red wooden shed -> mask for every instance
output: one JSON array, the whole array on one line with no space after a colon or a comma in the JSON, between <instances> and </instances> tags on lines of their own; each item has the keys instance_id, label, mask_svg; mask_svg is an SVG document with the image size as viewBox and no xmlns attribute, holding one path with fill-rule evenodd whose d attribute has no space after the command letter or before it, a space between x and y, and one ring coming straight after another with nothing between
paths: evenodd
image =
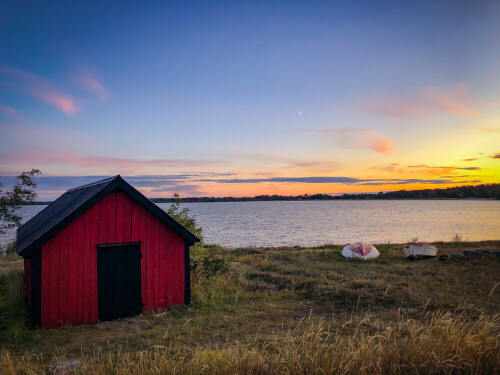
<instances>
[{"instance_id":1,"label":"red wooden shed","mask_svg":"<svg viewBox=\"0 0 500 375\"><path fill-rule=\"evenodd\" d=\"M189 304L190 297L189 247L200 240L120 177L116 176L90 184L71 189L18 229L17 234L17 251L24 259L26 287L32 324L44 328L50 328L65 324L74 325L131 316L143 311L152 311L172 305Z\"/></svg>"}]
</instances>

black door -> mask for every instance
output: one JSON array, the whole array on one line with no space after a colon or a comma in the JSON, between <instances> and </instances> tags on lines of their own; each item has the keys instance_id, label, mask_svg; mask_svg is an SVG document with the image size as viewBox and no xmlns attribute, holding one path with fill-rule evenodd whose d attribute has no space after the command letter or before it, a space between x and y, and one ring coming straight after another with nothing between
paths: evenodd
<instances>
[{"instance_id":1,"label":"black door","mask_svg":"<svg viewBox=\"0 0 500 375\"><path fill-rule=\"evenodd\" d=\"M106 321L136 315L141 312L142 308L141 285L141 256L140 243L121 243L123 244L100 245L97 247L98 287L98 312L100 321Z\"/></svg>"}]
</instances>

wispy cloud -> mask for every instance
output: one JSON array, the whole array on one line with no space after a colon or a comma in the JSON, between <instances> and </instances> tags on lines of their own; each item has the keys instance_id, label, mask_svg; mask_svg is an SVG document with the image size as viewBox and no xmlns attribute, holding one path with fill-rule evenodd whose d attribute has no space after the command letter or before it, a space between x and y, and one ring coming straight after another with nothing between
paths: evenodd
<instances>
[{"instance_id":1,"label":"wispy cloud","mask_svg":"<svg viewBox=\"0 0 500 375\"><path fill-rule=\"evenodd\" d=\"M172 197L175 192L185 196L189 195L194 196L205 194L204 186L191 180L209 175L212 177L226 177L232 174L222 173L201 173L183 174L159 175L148 175L122 176L126 181L146 195L150 197ZM92 175L90 176L39 176L34 178L37 185L37 192L41 199L54 199L69 189L97 181L111 176L103 175ZM2 174L0 177L0 183L6 188L12 187L16 181L15 177Z\"/></svg>"},{"instance_id":2,"label":"wispy cloud","mask_svg":"<svg viewBox=\"0 0 500 375\"><path fill-rule=\"evenodd\" d=\"M213 184L267 184L271 185L294 184L338 184L350 186L380 186L385 185L390 186L418 184L435 185L480 183L482 180L459 180L469 176L444 176L438 179L401 178L375 179L368 179L338 176L287 177L239 178L232 178L234 173L200 172L184 174L154 175L143 175L123 176L125 180L149 197L170 197L175 193L180 193L185 196L195 196L206 195L206 188ZM56 198L68 189L97 181L110 176L106 175L72 176L56 176L45 175L34 178L37 185L37 191L40 199L52 199ZM0 183L7 189L15 183L15 173L7 176L3 172L0 176Z\"/></svg>"},{"instance_id":3,"label":"wispy cloud","mask_svg":"<svg viewBox=\"0 0 500 375\"><path fill-rule=\"evenodd\" d=\"M5 105L0 104L0 114L3 114L8 116L12 118L17 120L21 118L21 116L19 112L13 108Z\"/></svg>"},{"instance_id":4,"label":"wispy cloud","mask_svg":"<svg viewBox=\"0 0 500 375\"><path fill-rule=\"evenodd\" d=\"M110 90L103 86L101 82L97 77L95 73L92 72L88 69L82 69L77 75L77 81L80 86L85 90L89 92L103 100L107 98L110 94Z\"/></svg>"},{"instance_id":5,"label":"wispy cloud","mask_svg":"<svg viewBox=\"0 0 500 375\"><path fill-rule=\"evenodd\" d=\"M471 166L465 167L461 166L445 165L438 166L425 164L411 165L404 165L397 163L393 163L389 165L381 165L370 167L369 170L373 170L373 169L391 173L393 175L417 175L418 177L429 176L438 176L443 177L443 175L450 175L448 177L457 171L482 171L483 168L475 166ZM456 178L460 176L455 176Z\"/></svg>"},{"instance_id":6,"label":"wispy cloud","mask_svg":"<svg viewBox=\"0 0 500 375\"><path fill-rule=\"evenodd\" d=\"M31 125L22 125L7 123L0 123L0 132L4 141L10 145L20 149L26 149L31 151L43 144L45 148L61 148L61 145L75 152L78 150L85 150L92 145L95 146L96 140L91 136L82 132L69 127L55 128L48 127L42 124L38 123Z\"/></svg>"},{"instance_id":7,"label":"wispy cloud","mask_svg":"<svg viewBox=\"0 0 500 375\"><path fill-rule=\"evenodd\" d=\"M254 165L256 164L277 167L281 169L295 169L314 170L320 173L319 171L331 171L340 167L339 163L334 160L326 158L300 158L288 155L285 154L276 150L261 150L250 152L243 152L234 148L229 151L228 156L231 160Z\"/></svg>"},{"instance_id":8,"label":"wispy cloud","mask_svg":"<svg viewBox=\"0 0 500 375\"><path fill-rule=\"evenodd\" d=\"M489 156L490 158L495 159L500 159L500 153L495 153L497 154L493 154Z\"/></svg>"},{"instance_id":9,"label":"wispy cloud","mask_svg":"<svg viewBox=\"0 0 500 375\"><path fill-rule=\"evenodd\" d=\"M402 167L406 171L411 170L415 170L415 172L420 174L423 173L437 176L454 173L456 171L482 171L481 167L472 166L468 167L453 166L453 165L436 166L424 164L417 165L409 165L401 166L400 171Z\"/></svg>"},{"instance_id":10,"label":"wispy cloud","mask_svg":"<svg viewBox=\"0 0 500 375\"><path fill-rule=\"evenodd\" d=\"M341 110L357 114L363 114L387 117L406 118L419 117L423 116L428 112L421 105L410 98L390 93L382 92L378 92L369 97L361 99L345 104L340 107Z\"/></svg>"},{"instance_id":11,"label":"wispy cloud","mask_svg":"<svg viewBox=\"0 0 500 375\"><path fill-rule=\"evenodd\" d=\"M45 79L29 72L4 66L0 66L0 74L7 76L10 81L10 85L13 90L18 90L34 97L41 101L57 108L68 115L74 115L80 111L76 104L76 100L69 95L57 89Z\"/></svg>"},{"instance_id":12,"label":"wispy cloud","mask_svg":"<svg viewBox=\"0 0 500 375\"><path fill-rule=\"evenodd\" d=\"M193 159L151 159L145 160L97 155L84 155L61 151L53 151L41 150L37 151L23 150L16 150L14 151L0 151L0 158L3 162L22 166L41 165L68 165L73 167L90 169L95 168L113 168L113 170L139 170L145 167L162 167L166 168L173 167L177 168L186 167L190 168L211 166L218 163L217 161Z\"/></svg>"},{"instance_id":13,"label":"wispy cloud","mask_svg":"<svg viewBox=\"0 0 500 375\"><path fill-rule=\"evenodd\" d=\"M409 165L406 167L411 168L425 169L440 170L474 170L479 171L482 169L479 167L467 167L447 166L434 166L423 164L419 164L421 165Z\"/></svg>"},{"instance_id":14,"label":"wispy cloud","mask_svg":"<svg viewBox=\"0 0 500 375\"><path fill-rule=\"evenodd\" d=\"M267 183L296 183L319 184L330 184L334 183L350 185L371 185L375 186L384 185L424 184L433 184L474 183L481 182L480 180L466 181L457 181L450 179L362 179L349 177L333 176L315 176L313 177L282 177L260 178L255 178L241 179L237 178L229 179L201 179L200 182L213 182L229 184Z\"/></svg>"},{"instance_id":15,"label":"wispy cloud","mask_svg":"<svg viewBox=\"0 0 500 375\"><path fill-rule=\"evenodd\" d=\"M480 115L480 112L470 106L477 101L470 97L467 87L463 84L458 84L446 90L434 88L428 88L423 91L423 96L428 102L432 106L438 110L454 114L463 117L476 117Z\"/></svg>"},{"instance_id":16,"label":"wispy cloud","mask_svg":"<svg viewBox=\"0 0 500 375\"><path fill-rule=\"evenodd\" d=\"M347 148L366 149L372 150L383 154L389 156L392 154L394 149L392 140L380 136L375 130L369 129L309 129L300 131L330 136L340 145Z\"/></svg>"},{"instance_id":17,"label":"wispy cloud","mask_svg":"<svg viewBox=\"0 0 500 375\"><path fill-rule=\"evenodd\" d=\"M471 97L466 85L462 84L457 84L447 89L432 87L397 93L393 92L376 92L367 97L342 104L336 108L342 111L357 114L370 115L399 118L416 118L428 116L434 113L447 113L468 118L480 116L480 112L473 107L480 101Z\"/></svg>"},{"instance_id":18,"label":"wispy cloud","mask_svg":"<svg viewBox=\"0 0 500 375\"><path fill-rule=\"evenodd\" d=\"M362 181L356 178L346 177L273 177L269 178L250 178L244 179L240 178L228 179L200 179L199 182L207 182L230 183L253 183L272 182L295 183L332 183L353 184Z\"/></svg>"},{"instance_id":19,"label":"wispy cloud","mask_svg":"<svg viewBox=\"0 0 500 375\"><path fill-rule=\"evenodd\" d=\"M500 126L496 126L492 125L490 126L481 126L480 129L481 131L489 133L493 133L500 134Z\"/></svg>"}]
</instances>

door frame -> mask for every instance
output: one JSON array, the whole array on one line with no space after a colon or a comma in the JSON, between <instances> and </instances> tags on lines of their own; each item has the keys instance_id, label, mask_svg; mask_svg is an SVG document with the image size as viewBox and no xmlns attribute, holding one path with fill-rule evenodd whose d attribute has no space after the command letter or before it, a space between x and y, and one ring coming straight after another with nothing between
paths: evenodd
<instances>
[{"instance_id":1,"label":"door frame","mask_svg":"<svg viewBox=\"0 0 500 375\"><path fill-rule=\"evenodd\" d=\"M139 264L137 270L139 274L139 283L140 283L138 287L140 306L137 313L138 315L142 310L143 305L142 300L142 271L141 267L142 251L142 241L136 241L128 242L112 243L98 244L96 248L97 256L97 279L98 283L97 287L98 307L98 316L101 321L101 312L99 300L101 299L101 293L99 293L100 286L99 281L99 251L106 251L107 248L111 248L127 246L138 246L139 250ZM119 317L111 319L104 319L107 320L113 320L122 318L124 317Z\"/></svg>"}]
</instances>

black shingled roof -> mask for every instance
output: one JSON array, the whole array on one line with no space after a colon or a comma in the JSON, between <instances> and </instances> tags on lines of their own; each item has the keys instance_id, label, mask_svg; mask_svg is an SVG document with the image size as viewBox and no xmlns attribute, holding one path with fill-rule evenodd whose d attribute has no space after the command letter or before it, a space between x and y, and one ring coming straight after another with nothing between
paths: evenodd
<instances>
[{"instance_id":1,"label":"black shingled roof","mask_svg":"<svg viewBox=\"0 0 500 375\"><path fill-rule=\"evenodd\" d=\"M124 180L118 175L113 177L104 179L93 183L74 188L69 190L31 219L23 225L17 231L17 253L23 256L27 256L39 249L43 244L69 224L102 198L118 187L130 195L141 204L182 236L191 244L199 241L199 239L155 204L148 199Z\"/></svg>"}]
</instances>

